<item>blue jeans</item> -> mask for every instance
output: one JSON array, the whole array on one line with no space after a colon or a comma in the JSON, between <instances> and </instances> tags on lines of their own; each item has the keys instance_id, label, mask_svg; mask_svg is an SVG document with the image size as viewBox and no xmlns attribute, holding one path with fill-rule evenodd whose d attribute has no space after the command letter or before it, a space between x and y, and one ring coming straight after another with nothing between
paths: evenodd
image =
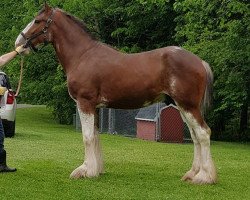
<instances>
[{"instance_id":1,"label":"blue jeans","mask_svg":"<svg viewBox=\"0 0 250 200\"><path fill-rule=\"evenodd\" d=\"M3 124L2 125L2 120L0 117L0 154L4 149L4 137L5 139Z\"/></svg>"}]
</instances>

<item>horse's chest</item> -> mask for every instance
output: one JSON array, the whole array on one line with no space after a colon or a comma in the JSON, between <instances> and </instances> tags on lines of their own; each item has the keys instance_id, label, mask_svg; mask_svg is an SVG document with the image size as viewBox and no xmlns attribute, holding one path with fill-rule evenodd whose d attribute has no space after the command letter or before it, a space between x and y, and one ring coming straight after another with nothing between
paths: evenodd
<instances>
[{"instance_id":1,"label":"horse's chest","mask_svg":"<svg viewBox=\"0 0 250 200\"><path fill-rule=\"evenodd\" d=\"M81 89L82 86L83 88L83 84L81 87L81 84L80 84L78 79L73 77L67 77L67 81L68 91L70 95L73 99L77 99L77 97Z\"/></svg>"},{"instance_id":2,"label":"horse's chest","mask_svg":"<svg viewBox=\"0 0 250 200\"><path fill-rule=\"evenodd\" d=\"M89 77L82 75L84 76L75 75L77 76L69 76L67 77L67 81L68 89L69 93L73 99L77 99L81 97L84 98L85 96L88 100L89 97L90 99L95 97L97 94L98 89L98 85L97 82L93 81L93 80L90 75Z\"/></svg>"}]
</instances>

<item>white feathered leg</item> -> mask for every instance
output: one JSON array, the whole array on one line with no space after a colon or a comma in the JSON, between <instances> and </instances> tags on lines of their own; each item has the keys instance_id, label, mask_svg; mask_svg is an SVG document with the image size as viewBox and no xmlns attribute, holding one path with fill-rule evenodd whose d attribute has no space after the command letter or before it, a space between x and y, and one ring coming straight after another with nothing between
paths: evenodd
<instances>
[{"instance_id":1,"label":"white feathered leg","mask_svg":"<svg viewBox=\"0 0 250 200\"><path fill-rule=\"evenodd\" d=\"M211 184L216 183L217 179L217 176L216 169L213 162L210 150L210 139L211 131L209 127L205 128L198 126L195 130L197 137L201 147L201 163L199 172L196 175L193 179L192 182L198 184Z\"/></svg>"},{"instance_id":2,"label":"white feathered leg","mask_svg":"<svg viewBox=\"0 0 250 200\"><path fill-rule=\"evenodd\" d=\"M187 180L191 181L195 175L199 172L200 166L200 162L201 148L194 131L193 129L189 118L190 114L186 112L181 108L179 106L179 109L181 112L182 119L185 121L189 129L191 136L192 139L194 144L194 153L192 166L190 170L186 172L186 173L182 178L182 180L187 181Z\"/></svg>"},{"instance_id":3,"label":"white feathered leg","mask_svg":"<svg viewBox=\"0 0 250 200\"><path fill-rule=\"evenodd\" d=\"M78 109L82 126L83 142L84 140L85 148L85 159L82 165L77 168L71 173L70 177L72 178L91 177L95 177L99 175L101 173L103 173L103 163L102 154L100 146L98 133L95 127L94 114L87 114L83 113L80 109Z\"/></svg>"},{"instance_id":4,"label":"white feathered leg","mask_svg":"<svg viewBox=\"0 0 250 200\"><path fill-rule=\"evenodd\" d=\"M217 176L215 167L211 156L210 147L210 139L211 131L209 127L207 126L205 122L203 122L203 126L201 126L195 118L193 114L188 112L183 112L183 110L182 109L182 113L184 116L186 121L187 121L190 131L194 144L194 158L192 168L184 175L182 179L185 180L189 180L196 184L212 184L216 182L217 180Z\"/></svg>"}]
</instances>

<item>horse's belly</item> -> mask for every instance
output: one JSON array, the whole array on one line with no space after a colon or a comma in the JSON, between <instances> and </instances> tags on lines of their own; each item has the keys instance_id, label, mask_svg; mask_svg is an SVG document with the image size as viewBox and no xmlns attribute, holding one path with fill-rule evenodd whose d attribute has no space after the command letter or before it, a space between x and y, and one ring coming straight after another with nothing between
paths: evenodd
<instances>
[{"instance_id":1,"label":"horse's belly","mask_svg":"<svg viewBox=\"0 0 250 200\"><path fill-rule=\"evenodd\" d=\"M165 94L160 93L157 95L149 95L149 94L144 96L142 95L137 95L125 96L121 98L112 100L112 99L108 102L107 103L105 107L120 109L135 109L145 107L153 104L154 103L159 102L164 100Z\"/></svg>"}]
</instances>

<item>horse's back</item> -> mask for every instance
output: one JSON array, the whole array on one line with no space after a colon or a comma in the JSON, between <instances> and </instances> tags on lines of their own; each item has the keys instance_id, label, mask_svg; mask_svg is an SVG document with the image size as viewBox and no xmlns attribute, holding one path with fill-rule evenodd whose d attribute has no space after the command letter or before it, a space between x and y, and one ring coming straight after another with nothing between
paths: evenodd
<instances>
[{"instance_id":1,"label":"horse's back","mask_svg":"<svg viewBox=\"0 0 250 200\"><path fill-rule=\"evenodd\" d=\"M202 64L202 60L197 56L191 52L177 46L169 46L167 47L161 48L149 51L133 54L129 54L128 57L133 57L140 62L145 66L151 67L155 69L159 67L164 67L165 69L168 68L168 70L176 71L180 70L184 72L194 72L196 71L202 73L204 72L204 68ZM146 65L144 64L147 63Z\"/></svg>"}]
</instances>

